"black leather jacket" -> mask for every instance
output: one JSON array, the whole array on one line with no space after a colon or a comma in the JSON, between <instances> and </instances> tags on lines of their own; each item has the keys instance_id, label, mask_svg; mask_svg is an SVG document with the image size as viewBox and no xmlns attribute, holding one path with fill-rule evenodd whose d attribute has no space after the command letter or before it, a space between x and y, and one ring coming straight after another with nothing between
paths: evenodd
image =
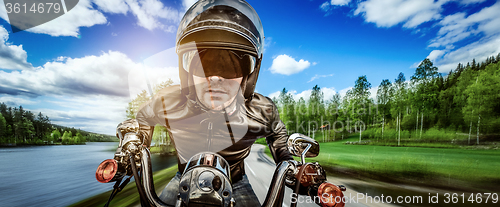
<instances>
[{"instance_id":1,"label":"black leather jacket","mask_svg":"<svg viewBox=\"0 0 500 207\"><path fill-rule=\"evenodd\" d=\"M150 147L154 127L158 124L165 126L176 148L178 156L178 170L182 173L189 158L198 152L209 151L215 152L223 156L229 163L233 182L240 180L245 173L244 160L250 152L250 148L257 138L266 137L267 142L276 163L285 160L293 159L291 154L287 151L286 141L288 137L285 126L279 117L278 110L272 100L260 94L255 93L252 98L245 101L240 97L234 104L231 111L216 111L207 109L194 100L183 95L178 84L163 89L150 101L141 106L136 118L140 126L140 132L145 139L144 143Z\"/></svg>"}]
</instances>

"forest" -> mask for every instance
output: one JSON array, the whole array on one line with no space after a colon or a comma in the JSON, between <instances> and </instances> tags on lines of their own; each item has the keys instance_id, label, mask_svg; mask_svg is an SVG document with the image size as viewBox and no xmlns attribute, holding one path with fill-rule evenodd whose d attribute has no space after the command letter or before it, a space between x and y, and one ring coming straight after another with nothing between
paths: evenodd
<instances>
[{"instance_id":1,"label":"forest","mask_svg":"<svg viewBox=\"0 0 500 207\"><path fill-rule=\"evenodd\" d=\"M52 124L49 117L44 115L40 112L36 115L30 111L26 110L21 106L12 108L8 106L4 103L0 103L0 144L9 146L16 145L33 145L56 144L83 144L88 141L117 141L117 139L112 136L93 133L73 128Z\"/></svg>"},{"instance_id":2,"label":"forest","mask_svg":"<svg viewBox=\"0 0 500 207\"><path fill-rule=\"evenodd\" d=\"M488 57L485 62L478 63L474 60L466 65L460 64L447 74L440 74L437 69L429 59L424 59L419 65L408 80L404 73L399 73L392 83L389 79L382 80L377 90L376 99L370 98L370 90L372 86L365 75L358 77L353 88L349 89L343 97L338 93L326 99L318 86L313 87L310 97L307 101L302 97L296 102L284 87L278 98L274 97L274 102L278 104L281 119L285 123L289 133L297 132L312 136L323 141L341 139L345 136L354 133L359 133L359 143L365 143L387 145L424 145L428 144L445 146L458 144L469 145L498 140L500 128L500 53L496 56Z\"/></svg>"},{"instance_id":3,"label":"forest","mask_svg":"<svg viewBox=\"0 0 500 207\"><path fill-rule=\"evenodd\" d=\"M292 94L283 88L279 96L272 99L279 109L280 117L285 124L289 134L298 132L322 141L331 141L358 134L360 139L356 144L394 145L447 147L459 145L469 145L488 144L500 138L500 53L496 56L488 57L484 62L476 63L475 59L465 65L460 64L453 70L446 74L439 73L437 67L428 59L423 60L408 79L402 72L397 75L393 82L389 79L382 80L375 95L375 99L371 98L370 90L372 85L366 76L360 76L354 83L354 87L348 90L344 96L337 93L331 97L325 97L318 85L314 86L308 99L301 98L295 102ZM140 105L151 98L144 89L136 98L129 103L126 112L128 118L134 118ZM153 138L156 142L169 143L165 128L157 126ZM174 83L170 79L154 87L154 93Z\"/></svg>"}]
</instances>

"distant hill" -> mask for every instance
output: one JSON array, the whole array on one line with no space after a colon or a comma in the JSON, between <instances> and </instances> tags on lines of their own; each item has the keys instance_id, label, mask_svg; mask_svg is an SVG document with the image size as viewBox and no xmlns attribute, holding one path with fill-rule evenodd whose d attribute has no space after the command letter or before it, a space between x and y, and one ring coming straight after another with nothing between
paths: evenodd
<instances>
[{"instance_id":1,"label":"distant hill","mask_svg":"<svg viewBox=\"0 0 500 207\"><path fill-rule=\"evenodd\" d=\"M92 142L118 142L119 140L116 136L112 135L102 134L93 132L89 132L84 130L78 129L73 128L75 127L68 127L55 124L52 124L52 127L59 130L60 131L68 131L72 132L73 135L77 133L78 132L84 136L85 137L87 137L87 141Z\"/></svg>"}]
</instances>

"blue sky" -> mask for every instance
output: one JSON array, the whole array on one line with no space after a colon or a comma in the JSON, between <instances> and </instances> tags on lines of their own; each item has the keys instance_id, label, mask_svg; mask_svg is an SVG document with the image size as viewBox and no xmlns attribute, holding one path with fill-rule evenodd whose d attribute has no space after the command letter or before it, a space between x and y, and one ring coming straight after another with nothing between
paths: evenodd
<instances>
[{"instance_id":1,"label":"blue sky","mask_svg":"<svg viewBox=\"0 0 500 207\"><path fill-rule=\"evenodd\" d=\"M383 78L393 81L401 71L409 79L417 65L425 58L430 58L443 74L461 64L472 60L481 61L500 52L500 2L492 0L285 0L266 1L248 0L259 15L264 26L265 42L265 52L256 91L267 96L274 96L285 87L296 98L303 97L307 98L314 84L320 86L328 99L336 92L343 94L353 85L358 76L366 75L373 87L372 97ZM178 24L184 13L195 1L191 0L166 1L152 0L80 0L75 8L59 18L25 31L12 33L4 4L0 1L0 93L0 100L15 108L21 105L26 109L47 114L54 123L112 135L117 124L125 119L125 109L130 98L145 85L128 83L143 80L144 71L149 71L147 77L154 83L169 78L176 80L175 34Z\"/></svg>"}]
</instances>

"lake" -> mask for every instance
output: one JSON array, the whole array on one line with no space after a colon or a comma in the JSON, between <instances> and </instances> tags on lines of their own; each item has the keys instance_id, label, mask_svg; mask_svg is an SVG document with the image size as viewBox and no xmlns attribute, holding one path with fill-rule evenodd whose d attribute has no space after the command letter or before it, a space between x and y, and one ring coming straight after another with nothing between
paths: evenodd
<instances>
[{"instance_id":1,"label":"lake","mask_svg":"<svg viewBox=\"0 0 500 207\"><path fill-rule=\"evenodd\" d=\"M67 145L0 148L0 206L66 206L97 194L110 190L112 190L114 183L99 183L95 178L95 171L98 165L105 159L112 159L118 143L93 143L91 142L86 145ZM160 170L177 164L176 156L168 156L152 155L152 163L153 171Z\"/></svg>"}]
</instances>

